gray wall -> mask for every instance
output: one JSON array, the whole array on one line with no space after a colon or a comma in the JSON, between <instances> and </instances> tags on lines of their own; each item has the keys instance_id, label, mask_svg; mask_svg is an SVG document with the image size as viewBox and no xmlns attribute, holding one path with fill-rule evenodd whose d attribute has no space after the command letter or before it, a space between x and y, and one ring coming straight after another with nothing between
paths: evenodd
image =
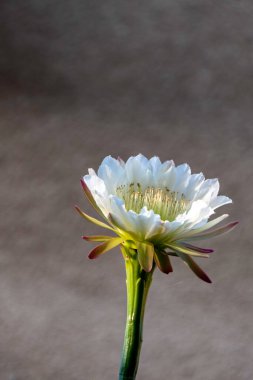
<instances>
[{"instance_id":1,"label":"gray wall","mask_svg":"<svg viewBox=\"0 0 253 380\"><path fill-rule=\"evenodd\" d=\"M181 262L174 260L174 274L167 276L155 273L145 319L143 348L138 380L186 380L251 380L253 348L252 317L252 255L251 242L252 200L253 36L253 7L251 1L167 1L161 0L129 3L116 1L13 1L0 2L0 90L1 176L0 305L0 378L4 380L81 380L116 379L125 321L125 293L124 264L117 249L93 263L86 259L90 246L79 238L83 235L100 231L80 219L73 209L75 203L92 213L81 191L78 179L91 167L97 168L103 157L110 154L124 158L141 152L149 156L158 155L163 159L174 159L177 163L188 162L194 172L203 171L207 178L220 177L221 192L234 199L234 204L223 209L231 215L229 220L240 219L240 224L234 232L207 243L217 251L210 259L201 263L213 280L213 285L202 284Z\"/></svg>"}]
</instances>

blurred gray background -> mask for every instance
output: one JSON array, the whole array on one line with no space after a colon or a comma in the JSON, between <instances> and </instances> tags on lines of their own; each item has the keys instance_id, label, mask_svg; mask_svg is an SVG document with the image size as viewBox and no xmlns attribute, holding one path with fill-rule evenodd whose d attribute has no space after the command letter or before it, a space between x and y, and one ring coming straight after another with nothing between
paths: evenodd
<instances>
[{"instance_id":1,"label":"blurred gray background","mask_svg":"<svg viewBox=\"0 0 253 380\"><path fill-rule=\"evenodd\" d=\"M207 243L217 251L210 259L200 263L214 281L212 285L201 282L181 262L173 259L174 273L168 276L155 273L147 308L144 327L144 342L137 380L240 380L253 380L253 339L252 322L253 302L252 261L252 228L253 58L253 1L148 0L135 2L97 1L2 0L0 4L0 136L1 194L0 307L0 380L116 380L125 322L125 281L124 264L119 252L115 250L96 261L86 260L91 244L81 240L81 235L101 231L80 218L73 208L75 204L92 213L79 185L79 178L87 172L88 167L97 168L103 157L109 154L127 159L131 155L141 152L149 157L159 155L162 160L174 159L176 163L188 162L194 172L203 171L207 178L218 177L221 183L221 192L234 199L234 204L223 208L219 213L228 212L231 220L240 220L239 226L230 234Z\"/></svg>"}]
</instances>

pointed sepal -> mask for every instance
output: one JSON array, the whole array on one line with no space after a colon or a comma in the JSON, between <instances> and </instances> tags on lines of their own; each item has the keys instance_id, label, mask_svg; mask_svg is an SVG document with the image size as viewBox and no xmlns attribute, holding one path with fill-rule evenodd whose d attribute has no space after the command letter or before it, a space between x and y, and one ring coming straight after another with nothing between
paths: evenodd
<instances>
[{"instance_id":1,"label":"pointed sepal","mask_svg":"<svg viewBox=\"0 0 253 380\"><path fill-rule=\"evenodd\" d=\"M153 266L154 252L154 246L150 243L139 243L137 244L138 258L139 262L141 266L146 272L150 272L151 271Z\"/></svg>"},{"instance_id":2,"label":"pointed sepal","mask_svg":"<svg viewBox=\"0 0 253 380\"><path fill-rule=\"evenodd\" d=\"M216 225L229 216L228 214L224 214L208 222L203 226L195 229L191 229L188 231L182 231L182 233L176 234L174 240L172 241L176 241L180 240L184 241L189 239L198 235L204 234L205 232L206 231L210 229Z\"/></svg>"},{"instance_id":3,"label":"pointed sepal","mask_svg":"<svg viewBox=\"0 0 253 380\"><path fill-rule=\"evenodd\" d=\"M93 207L97 212L97 213L105 219L107 218L105 216L99 207L98 206L89 188L86 183L83 179L80 179L81 184L85 194L87 198Z\"/></svg>"},{"instance_id":4,"label":"pointed sepal","mask_svg":"<svg viewBox=\"0 0 253 380\"><path fill-rule=\"evenodd\" d=\"M177 253L180 258L184 261L195 274L198 277L202 280L208 283L212 283L212 282L205 272L200 268L192 258L188 255L178 251Z\"/></svg>"},{"instance_id":5,"label":"pointed sepal","mask_svg":"<svg viewBox=\"0 0 253 380\"><path fill-rule=\"evenodd\" d=\"M111 238L111 239L96 247L88 254L89 259L94 259L98 257L102 254L114 248L123 242L123 239L121 238L117 237L115 238Z\"/></svg>"},{"instance_id":6,"label":"pointed sepal","mask_svg":"<svg viewBox=\"0 0 253 380\"><path fill-rule=\"evenodd\" d=\"M188 255L192 256L208 258L210 256L206 253L200 253L200 252L189 248L184 245L178 244L171 244L167 246L169 247L169 248L177 252L181 252Z\"/></svg>"},{"instance_id":7,"label":"pointed sepal","mask_svg":"<svg viewBox=\"0 0 253 380\"><path fill-rule=\"evenodd\" d=\"M82 236L83 239L87 241L96 242L104 242L112 239L112 236L95 235L91 235L93 236Z\"/></svg>"},{"instance_id":8,"label":"pointed sepal","mask_svg":"<svg viewBox=\"0 0 253 380\"><path fill-rule=\"evenodd\" d=\"M204 253L208 254L214 252L214 250L212 249L204 248L200 247L184 242L180 243L185 247L197 252Z\"/></svg>"},{"instance_id":9,"label":"pointed sepal","mask_svg":"<svg viewBox=\"0 0 253 380\"><path fill-rule=\"evenodd\" d=\"M113 228L106 224L102 222L95 218L88 215L82 211L80 209L78 206L75 206L75 208L81 216L90 222L95 224L103 228L104 228L114 231Z\"/></svg>"},{"instance_id":10,"label":"pointed sepal","mask_svg":"<svg viewBox=\"0 0 253 380\"><path fill-rule=\"evenodd\" d=\"M207 239L208 238L212 238L230 231L240 222L236 221L228 224L212 230L213 231L209 231L197 234L191 237L185 239L188 241L199 240Z\"/></svg>"},{"instance_id":11,"label":"pointed sepal","mask_svg":"<svg viewBox=\"0 0 253 380\"><path fill-rule=\"evenodd\" d=\"M156 251L155 251L154 255L154 259L156 264L161 271L162 272L166 274L168 274L171 272L173 272L173 270L168 254L162 252Z\"/></svg>"}]
</instances>

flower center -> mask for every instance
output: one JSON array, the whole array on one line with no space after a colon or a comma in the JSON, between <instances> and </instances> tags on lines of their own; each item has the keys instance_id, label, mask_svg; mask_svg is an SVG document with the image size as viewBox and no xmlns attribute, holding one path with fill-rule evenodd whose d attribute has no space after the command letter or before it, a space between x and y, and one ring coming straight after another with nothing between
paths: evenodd
<instances>
[{"instance_id":1,"label":"flower center","mask_svg":"<svg viewBox=\"0 0 253 380\"><path fill-rule=\"evenodd\" d=\"M189 209L190 201L185 198L183 194L180 194L176 192L173 192L167 188L162 188L148 187L142 191L140 183L136 185L133 183L128 186L123 185L118 187L116 191L117 196L123 200L125 204L126 209L135 211L138 214L145 205L148 210L153 210L157 214L159 214L162 220L166 220L173 221L179 214L183 213Z\"/></svg>"}]
</instances>

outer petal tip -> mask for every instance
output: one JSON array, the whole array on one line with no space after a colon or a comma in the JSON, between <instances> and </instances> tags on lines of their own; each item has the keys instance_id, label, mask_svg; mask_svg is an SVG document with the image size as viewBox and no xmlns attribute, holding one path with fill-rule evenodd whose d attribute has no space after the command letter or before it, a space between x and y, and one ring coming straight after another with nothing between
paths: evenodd
<instances>
[{"instance_id":1,"label":"outer petal tip","mask_svg":"<svg viewBox=\"0 0 253 380\"><path fill-rule=\"evenodd\" d=\"M156 252L155 250L154 259L157 265L161 272L166 273L164 274L168 274L174 271L173 270L173 269L168 255L160 252Z\"/></svg>"},{"instance_id":2,"label":"outer petal tip","mask_svg":"<svg viewBox=\"0 0 253 380\"><path fill-rule=\"evenodd\" d=\"M191 249L191 250L195 250L197 252L209 254L209 253L213 253L214 251L213 249L198 247L194 245L184 242L185 243L182 243L184 247Z\"/></svg>"},{"instance_id":3,"label":"outer petal tip","mask_svg":"<svg viewBox=\"0 0 253 380\"><path fill-rule=\"evenodd\" d=\"M80 182L85 193L88 191L90 194L90 190L88 186L83 178L80 178Z\"/></svg>"},{"instance_id":4,"label":"outer petal tip","mask_svg":"<svg viewBox=\"0 0 253 380\"><path fill-rule=\"evenodd\" d=\"M80 214L82 213L81 209L76 205L74 207L76 211Z\"/></svg>"},{"instance_id":5,"label":"outer petal tip","mask_svg":"<svg viewBox=\"0 0 253 380\"><path fill-rule=\"evenodd\" d=\"M111 238L110 240L106 241L100 245L99 245L92 250L88 255L89 259L94 259L98 257L102 254L116 247L117 246L122 243L122 238L117 237L115 238Z\"/></svg>"},{"instance_id":6,"label":"outer petal tip","mask_svg":"<svg viewBox=\"0 0 253 380\"><path fill-rule=\"evenodd\" d=\"M124 166L125 163L123 159L119 156L118 155L117 159L122 166Z\"/></svg>"},{"instance_id":7,"label":"outer petal tip","mask_svg":"<svg viewBox=\"0 0 253 380\"><path fill-rule=\"evenodd\" d=\"M213 283L212 282L210 278L205 274L205 276L202 275L201 277L199 276L200 279L205 282L209 284Z\"/></svg>"},{"instance_id":8,"label":"outer petal tip","mask_svg":"<svg viewBox=\"0 0 253 380\"><path fill-rule=\"evenodd\" d=\"M201 278L204 282L209 283L210 283L211 285L212 281L205 272L203 272L200 277L200 280Z\"/></svg>"}]
</instances>

